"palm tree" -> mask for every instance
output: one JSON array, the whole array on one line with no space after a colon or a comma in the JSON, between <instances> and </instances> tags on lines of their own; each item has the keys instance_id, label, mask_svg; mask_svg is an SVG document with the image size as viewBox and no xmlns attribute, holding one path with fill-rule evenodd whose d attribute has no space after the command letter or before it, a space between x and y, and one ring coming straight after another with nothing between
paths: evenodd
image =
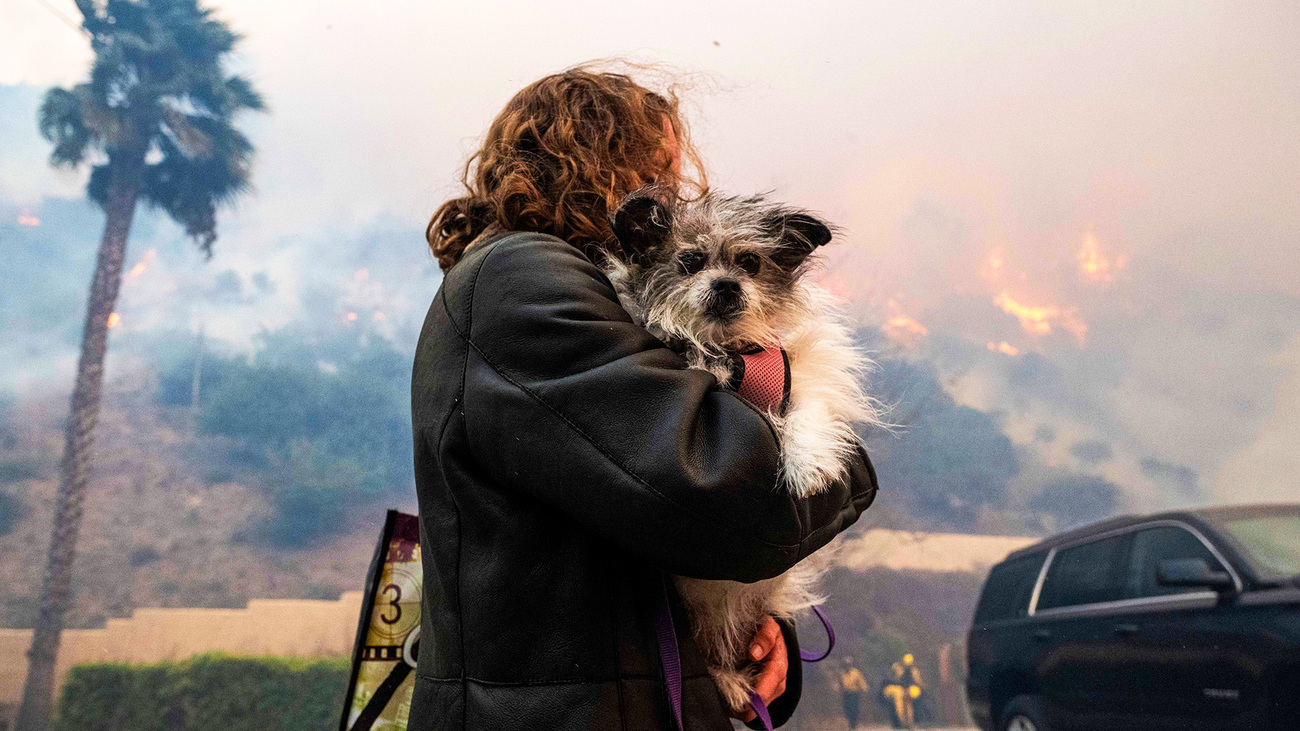
<instances>
[{"instance_id":1,"label":"palm tree","mask_svg":"<svg viewBox=\"0 0 1300 731\"><path fill-rule=\"evenodd\" d=\"M86 193L105 211L106 220L91 287L61 469L52 541L29 658L29 668L16 731L44 731L52 714L55 663L69 597L70 580L93 450L109 324L119 290L128 237L137 203L142 200L175 218L209 258L215 241L215 210L246 191L253 151L251 143L231 123L240 110L262 110L263 101L247 79L225 73L224 62L240 38L196 0L76 0L95 55L88 81L71 89L53 88L47 92L38 116L41 133L54 144L51 161L56 166L92 165Z\"/></svg>"}]
</instances>

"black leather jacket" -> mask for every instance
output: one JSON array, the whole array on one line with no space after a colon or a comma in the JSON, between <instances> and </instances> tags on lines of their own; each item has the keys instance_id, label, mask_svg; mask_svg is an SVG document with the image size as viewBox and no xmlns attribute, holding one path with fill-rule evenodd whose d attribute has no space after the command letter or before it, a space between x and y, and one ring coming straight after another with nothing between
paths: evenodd
<instances>
[{"instance_id":1,"label":"black leather jacket","mask_svg":"<svg viewBox=\"0 0 1300 731\"><path fill-rule=\"evenodd\" d=\"M448 272L426 318L415 358L412 389L416 479L421 520L425 602L410 729L438 729L615 729L633 731L673 728L652 621L665 573L750 582L780 574L854 522L875 496L875 476L863 451L847 480L813 499L795 500L777 486L778 448L765 416L702 371L687 369L682 359L628 318L606 277L576 248L550 235L515 232L476 245ZM682 660L685 727L688 731L732 728L673 595ZM794 633L785 626L792 659L786 694L772 706L778 722L788 718L799 696L799 663Z\"/></svg>"}]
</instances>

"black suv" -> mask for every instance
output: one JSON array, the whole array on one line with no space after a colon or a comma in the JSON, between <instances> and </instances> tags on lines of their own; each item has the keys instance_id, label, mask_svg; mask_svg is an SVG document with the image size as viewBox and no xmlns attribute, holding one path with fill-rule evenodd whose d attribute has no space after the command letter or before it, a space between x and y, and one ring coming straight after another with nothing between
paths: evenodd
<instances>
[{"instance_id":1,"label":"black suv","mask_svg":"<svg viewBox=\"0 0 1300 731\"><path fill-rule=\"evenodd\" d=\"M974 720L986 731L1057 731L1065 729L1300 729L1300 504L1210 508L1113 519L1056 536L1011 554L992 569L983 589L968 638L968 698Z\"/></svg>"}]
</instances>

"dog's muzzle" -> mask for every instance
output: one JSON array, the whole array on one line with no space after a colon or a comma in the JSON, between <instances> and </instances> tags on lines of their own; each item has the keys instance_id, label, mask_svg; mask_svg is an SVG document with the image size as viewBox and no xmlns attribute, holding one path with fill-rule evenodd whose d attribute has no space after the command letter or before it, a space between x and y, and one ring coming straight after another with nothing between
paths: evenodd
<instances>
[{"instance_id":1,"label":"dog's muzzle","mask_svg":"<svg viewBox=\"0 0 1300 731\"><path fill-rule=\"evenodd\" d=\"M724 322L728 322L733 320L744 311L746 305L745 297L739 281L729 278L719 278L712 283L706 296L704 310L706 314L715 319Z\"/></svg>"}]
</instances>

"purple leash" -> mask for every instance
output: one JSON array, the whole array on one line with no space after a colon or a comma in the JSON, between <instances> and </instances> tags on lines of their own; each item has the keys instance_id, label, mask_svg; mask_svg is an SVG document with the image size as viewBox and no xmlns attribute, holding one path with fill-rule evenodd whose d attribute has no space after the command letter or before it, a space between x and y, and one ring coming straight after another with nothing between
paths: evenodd
<instances>
[{"instance_id":1,"label":"purple leash","mask_svg":"<svg viewBox=\"0 0 1300 731\"><path fill-rule=\"evenodd\" d=\"M685 731L682 720L682 683L679 651L665 585L655 620L655 629L671 707L678 731ZM835 634L831 624L820 606L814 605L812 609L826 630L828 638L828 646L821 655L800 650L800 659L804 662L818 662L827 658L835 646ZM756 692L750 691L750 704L766 731L774 731L770 715L763 699Z\"/></svg>"},{"instance_id":2,"label":"purple leash","mask_svg":"<svg viewBox=\"0 0 1300 731\"><path fill-rule=\"evenodd\" d=\"M676 639L675 629L668 600L666 578L659 596L660 600L655 619L655 628L665 679L671 706L678 731L684 731L682 719L682 683L679 651Z\"/></svg>"}]
</instances>

